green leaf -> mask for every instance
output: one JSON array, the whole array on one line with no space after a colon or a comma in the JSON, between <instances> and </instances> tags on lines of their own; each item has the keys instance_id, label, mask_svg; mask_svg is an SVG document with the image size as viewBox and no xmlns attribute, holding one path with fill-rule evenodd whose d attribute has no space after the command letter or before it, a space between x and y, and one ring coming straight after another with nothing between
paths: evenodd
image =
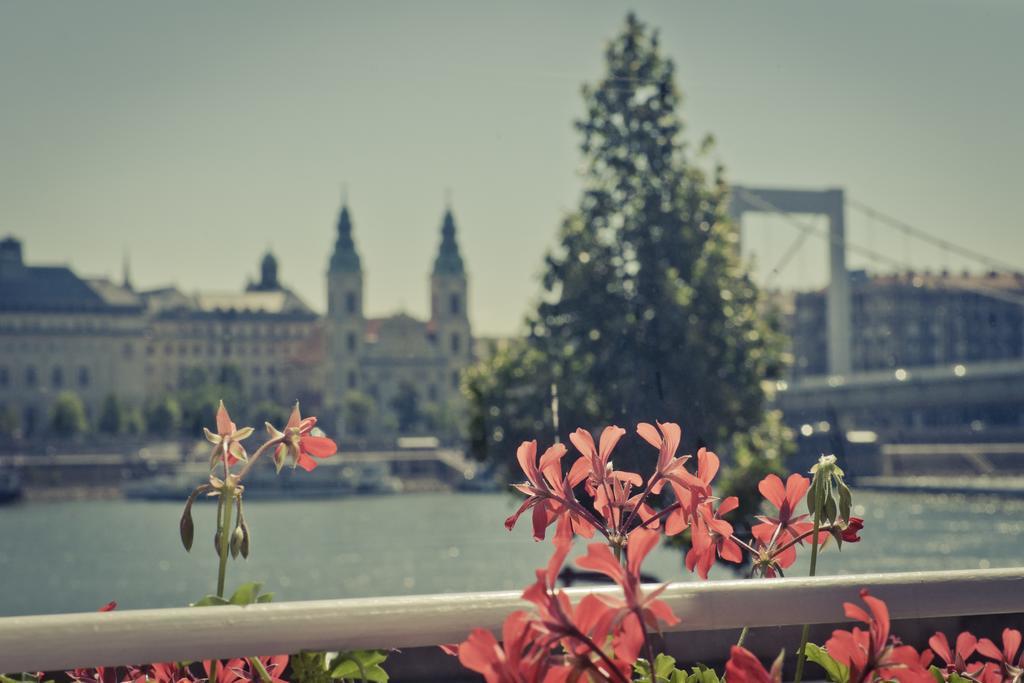
<instances>
[{"instance_id":1,"label":"green leaf","mask_svg":"<svg viewBox=\"0 0 1024 683\"><path fill-rule=\"evenodd\" d=\"M823 521L827 520L829 523L834 523L838 514L835 498L830 495L825 499L825 503L823 517Z\"/></svg>"},{"instance_id":2,"label":"green leaf","mask_svg":"<svg viewBox=\"0 0 1024 683\"><path fill-rule=\"evenodd\" d=\"M654 672L657 677L668 679L670 675L676 671L676 659L663 653L656 656L654 667Z\"/></svg>"},{"instance_id":3,"label":"green leaf","mask_svg":"<svg viewBox=\"0 0 1024 683\"><path fill-rule=\"evenodd\" d=\"M271 603L274 597L274 592L269 593L264 593L257 596L256 601L258 603Z\"/></svg>"},{"instance_id":4,"label":"green leaf","mask_svg":"<svg viewBox=\"0 0 1024 683\"><path fill-rule=\"evenodd\" d=\"M262 584L261 582L251 582L245 583L238 587L229 600L230 604L241 605L247 605L252 604L257 601Z\"/></svg>"},{"instance_id":5,"label":"green leaf","mask_svg":"<svg viewBox=\"0 0 1024 683\"><path fill-rule=\"evenodd\" d=\"M228 605L232 603L216 595L208 595L195 602L190 605L194 607L215 606Z\"/></svg>"},{"instance_id":6,"label":"green leaf","mask_svg":"<svg viewBox=\"0 0 1024 683\"><path fill-rule=\"evenodd\" d=\"M839 499L839 515L844 522L848 522L850 516L852 504L852 495L849 489L843 482L838 485Z\"/></svg>"},{"instance_id":7,"label":"green leaf","mask_svg":"<svg viewBox=\"0 0 1024 683\"><path fill-rule=\"evenodd\" d=\"M355 651L341 653L334 661L336 665L329 675L335 679L359 679L366 682L383 683L388 681L389 677L380 664L386 660L387 656L386 652L375 650Z\"/></svg>"},{"instance_id":8,"label":"green leaf","mask_svg":"<svg viewBox=\"0 0 1024 683\"><path fill-rule=\"evenodd\" d=\"M929 671L937 683L945 683L945 676L943 670L938 667L933 665L929 669Z\"/></svg>"},{"instance_id":9,"label":"green leaf","mask_svg":"<svg viewBox=\"0 0 1024 683\"><path fill-rule=\"evenodd\" d=\"M826 650L812 643L807 643L805 650L805 654L807 659L819 665L826 673L830 681L837 683L848 683L849 677L849 671L847 667L833 659Z\"/></svg>"}]
</instances>

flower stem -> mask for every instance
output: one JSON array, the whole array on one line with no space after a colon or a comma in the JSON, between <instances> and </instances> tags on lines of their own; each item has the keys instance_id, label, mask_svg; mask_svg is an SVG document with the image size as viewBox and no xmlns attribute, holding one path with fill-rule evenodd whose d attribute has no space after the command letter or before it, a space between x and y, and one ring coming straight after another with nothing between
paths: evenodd
<instances>
[{"instance_id":1,"label":"flower stem","mask_svg":"<svg viewBox=\"0 0 1024 683\"><path fill-rule=\"evenodd\" d=\"M271 439L260 446L249 458L239 473L238 478L239 480L243 479L259 457L270 447L280 445L282 439Z\"/></svg>"},{"instance_id":2,"label":"flower stem","mask_svg":"<svg viewBox=\"0 0 1024 683\"><path fill-rule=\"evenodd\" d=\"M272 683L272 679L266 669L257 657L253 657L248 660L253 669L255 669L262 683Z\"/></svg>"},{"instance_id":3,"label":"flower stem","mask_svg":"<svg viewBox=\"0 0 1024 683\"><path fill-rule=\"evenodd\" d=\"M815 490L815 507L813 520L812 541L812 547L809 576L815 576L819 542L819 534L821 518L823 510L824 486L823 487L824 477L816 477L814 482ZM806 657L806 646L808 641L810 624L804 624L802 631L801 642L799 648L794 683L801 683Z\"/></svg>"},{"instance_id":4,"label":"flower stem","mask_svg":"<svg viewBox=\"0 0 1024 683\"><path fill-rule=\"evenodd\" d=\"M738 647L742 647L745 640L749 632L749 626L744 626L741 632L736 644Z\"/></svg>"},{"instance_id":5,"label":"flower stem","mask_svg":"<svg viewBox=\"0 0 1024 683\"><path fill-rule=\"evenodd\" d=\"M219 561L217 587L217 596L223 598L225 590L225 581L230 541L233 504L231 499L235 493L233 489L227 482L221 492L220 509L223 513L219 528Z\"/></svg>"}]
</instances>

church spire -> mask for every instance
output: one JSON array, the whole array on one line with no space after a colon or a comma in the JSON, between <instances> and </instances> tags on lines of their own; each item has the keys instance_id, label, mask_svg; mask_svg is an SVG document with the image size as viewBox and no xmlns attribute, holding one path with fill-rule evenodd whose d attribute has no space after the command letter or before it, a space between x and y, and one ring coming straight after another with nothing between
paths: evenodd
<instances>
[{"instance_id":1,"label":"church spire","mask_svg":"<svg viewBox=\"0 0 1024 683\"><path fill-rule=\"evenodd\" d=\"M334 250L330 263L330 272L356 272L361 270L361 263L360 258L356 250L353 238L353 228L346 197L343 202L337 225L337 236Z\"/></svg>"},{"instance_id":2,"label":"church spire","mask_svg":"<svg viewBox=\"0 0 1024 683\"><path fill-rule=\"evenodd\" d=\"M133 284L131 279L129 254L126 249L123 256L123 280L122 284L123 288L133 292Z\"/></svg>"},{"instance_id":3,"label":"church spire","mask_svg":"<svg viewBox=\"0 0 1024 683\"><path fill-rule=\"evenodd\" d=\"M441 229L442 237L440 248L434 264L434 274L459 275L464 275L464 265L461 257L456 239L456 226L450 205L446 207Z\"/></svg>"}]
</instances>

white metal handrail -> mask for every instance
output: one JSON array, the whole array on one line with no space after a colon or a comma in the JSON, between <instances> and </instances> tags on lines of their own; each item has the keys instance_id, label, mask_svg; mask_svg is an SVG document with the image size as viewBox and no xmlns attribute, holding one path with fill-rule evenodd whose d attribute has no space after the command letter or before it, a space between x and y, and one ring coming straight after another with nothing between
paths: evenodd
<instances>
[{"instance_id":1,"label":"white metal handrail","mask_svg":"<svg viewBox=\"0 0 1024 683\"><path fill-rule=\"evenodd\" d=\"M461 641L475 626L498 630L508 612L526 607L518 592L472 593L295 602L234 607L176 608L0 618L0 672L52 670L89 666L207 659L296 652L305 649L409 648ZM888 603L892 619L920 619L989 614L1024 613L1024 568L879 574L758 581L726 581L674 583L662 595L682 621L672 631L697 631L809 623L843 622L842 602L856 600L859 588L866 587ZM589 592L615 592L614 587L568 589L574 599Z\"/></svg>"}]
</instances>

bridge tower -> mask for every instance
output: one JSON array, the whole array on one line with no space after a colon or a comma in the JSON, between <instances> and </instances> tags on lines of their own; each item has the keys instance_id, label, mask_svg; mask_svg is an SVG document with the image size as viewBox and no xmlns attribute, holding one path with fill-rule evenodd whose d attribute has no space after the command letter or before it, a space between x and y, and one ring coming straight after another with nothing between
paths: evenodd
<instances>
[{"instance_id":1,"label":"bridge tower","mask_svg":"<svg viewBox=\"0 0 1024 683\"><path fill-rule=\"evenodd\" d=\"M827 293L827 322L828 372L832 375L848 375L852 369L851 348L852 309L849 276L846 265L846 249L844 216L845 210L844 190L837 188L818 190L802 190L750 187L735 185L731 187L730 215L737 227L741 227L743 214L749 212L824 214L829 220L829 283Z\"/></svg>"}]
</instances>

